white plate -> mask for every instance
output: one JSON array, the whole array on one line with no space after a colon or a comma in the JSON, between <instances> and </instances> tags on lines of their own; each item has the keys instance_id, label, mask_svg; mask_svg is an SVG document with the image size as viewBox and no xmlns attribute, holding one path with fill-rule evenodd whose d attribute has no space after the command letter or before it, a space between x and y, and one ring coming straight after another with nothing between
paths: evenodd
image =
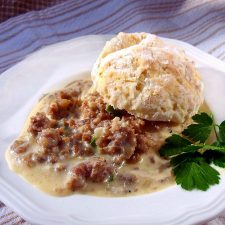
<instances>
[{"instance_id":1,"label":"white plate","mask_svg":"<svg viewBox=\"0 0 225 225\"><path fill-rule=\"evenodd\" d=\"M156 193L133 197L119 198L104 198L80 195L76 195L60 198L49 196L39 191L35 188L25 182L18 176L9 170L4 157L5 150L13 140L17 137L30 110L41 95L54 87L58 86L63 82L87 75L90 71L93 64L102 47L111 36L86 36L46 47L29 56L23 61L2 74L0 77L0 97L1 101L0 116L0 199L24 218L33 224L75 224L80 225L89 224L120 225L164 224L168 225L173 224L193 224L205 221L210 219L217 215L225 209L225 176L223 176L219 185L214 186L206 192L195 191L189 192L183 190L176 185ZM195 61L202 75L205 86L205 97L216 117L218 121L225 119L225 67L224 63L213 57L185 43L174 40L164 39L167 41L182 46L190 57Z\"/></svg>"}]
</instances>

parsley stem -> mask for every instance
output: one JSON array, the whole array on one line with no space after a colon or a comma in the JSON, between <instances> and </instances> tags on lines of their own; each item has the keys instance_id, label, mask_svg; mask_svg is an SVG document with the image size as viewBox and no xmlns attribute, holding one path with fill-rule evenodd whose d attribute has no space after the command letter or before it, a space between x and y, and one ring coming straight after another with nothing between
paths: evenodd
<instances>
[{"instance_id":1,"label":"parsley stem","mask_svg":"<svg viewBox=\"0 0 225 225\"><path fill-rule=\"evenodd\" d=\"M220 141L220 138L217 133L216 127L219 127L215 122L214 116L211 114L211 117L213 121L213 127L214 131L217 141L221 142Z\"/></svg>"},{"instance_id":2,"label":"parsley stem","mask_svg":"<svg viewBox=\"0 0 225 225\"><path fill-rule=\"evenodd\" d=\"M220 141L220 139L217 133L216 128L217 125L215 124L214 123L213 127L215 135L216 135L217 141Z\"/></svg>"}]
</instances>

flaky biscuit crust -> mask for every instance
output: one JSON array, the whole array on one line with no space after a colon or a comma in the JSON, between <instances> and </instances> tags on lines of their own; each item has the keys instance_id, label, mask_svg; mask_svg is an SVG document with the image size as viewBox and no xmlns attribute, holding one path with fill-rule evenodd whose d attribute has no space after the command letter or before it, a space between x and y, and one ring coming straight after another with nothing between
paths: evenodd
<instances>
[{"instance_id":1,"label":"flaky biscuit crust","mask_svg":"<svg viewBox=\"0 0 225 225\"><path fill-rule=\"evenodd\" d=\"M199 75L192 62L186 56L183 50L165 43L157 36L145 33L135 33L131 34L123 33L119 33L116 37L107 42L92 70L92 76L94 87L103 97L105 102L116 108L125 110L138 117L152 121L169 121L181 123L195 114L198 110L203 101L203 85Z\"/></svg>"}]
</instances>

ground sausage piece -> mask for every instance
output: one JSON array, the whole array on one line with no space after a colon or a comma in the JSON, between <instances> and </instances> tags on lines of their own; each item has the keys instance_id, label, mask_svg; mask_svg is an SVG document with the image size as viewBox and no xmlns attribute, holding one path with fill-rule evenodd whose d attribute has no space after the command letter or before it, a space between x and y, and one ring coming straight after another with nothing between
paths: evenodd
<instances>
[{"instance_id":1,"label":"ground sausage piece","mask_svg":"<svg viewBox=\"0 0 225 225\"><path fill-rule=\"evenodd\" d=\"M125 121L118 118L114 118L110 126L105 129L103 135L97 139L96 143L99 147L101 151L102 154L116 155L120 155L120 160L128 159L132 156L135 150L136 144L136 139L135 130Z\"/></svg>"},{"instance_id":2,"label":"ground sausage piece","mask_svg":"<svg viewBox=\"0 0 225 225\"><path fill-rule=\"evenodd\" d=\"M55 95L55 100L50 106L48 110L49 115L51 115L51 117L55 119L59 119L67 117L70 113L76 113L76 111L81 105L81 100L79 96L79 92L75 90L71 89L67 90L65 90L57 92Z\"/></svg>"},{"instance_id":3,"label":"ground sausage piece","mask_svg":"<svg viewBox=\"0 0 225 225\"><path fill-rule=\"evenodd\" d=\"M139 134L137 138L137 146L136 150L140 153L144 153L148 151L149 150L151 146L149 146L149 139L145 133L143 134Z\"/></svg>"},{"instance_id":4,"label":"ground sausage piece","mask_svg":"<svg viewBox=\"0 0 225 225\"><path fill-rule=\"evenodd\" d=\"M25 154L25 155L22 159L23 163L27 166L29 167L33 167L35 164L34 160L33 159L33 154L31 153L27 153L29 154Z\"/></svg>"},{"instance_id":5,"label":"ground sausage piece","mask_svg":"<svg viewBox=\"0 0 225 225\"><path fill-rule=\"evenodd\" d=\"M79 189L84 187L87 181L95 182L96 183L100 183L106 181L113 173L113 169L112 165L107 162L106 160L99 158L92 158L92 159L77 165L73 168L71 170L72 175L72 179L67 183L69 189L73 191L75 191Z\"/></svg>"},{"instance_id":6,"label":"ground sausage piece","mask_svg":"<svg viewBox=\"0 0 225 225\"><path fill-rule=\"evenodd\" d=\"M39 133L37 141L38 143L39 144L45 148L50 148L58 146L62 139L58 130L57 129L49 128L50 129L46 129Z\"/></svg>"},{"instance_id":7,"label":"ground sausage piece","mask_svg":"<svg viewBox=\"0 0 225 225\"><path fill-rule=\"evenodd\" d=\"M135 150L134 154L128 159L127 158L126 163L131 164L137 163L137 162L141 160L141 154L139 153Z\"/></svg>"},{"instance_id":8,"label":"ground sausage piece","mask_svg":"<svg viewBox=\"0 0 225 225\"><path fill-rule=\"evenodd\" d=\"M35 136L44 129L49 128L51 125L51 121L46 117L45 113L41 112L39 112L33 117L31 117L31 120L30 125L28 129L29 132L34 136Z\"/></svg>"},{"instance_id":9,"label":"ground sausage piece","mask_svg":"<svg viewBox=\"0 0 225 225\"><path fill-rule=\"evenodd\" d=\"M82 118L87 119L92 119L95 124L96 125L102 121L104 120L108 120L114 118L107 112L106 111L106 105L104 102L102 97L96 92L95 93L89 94L84 100L81 106Z\"/></svg>"},{"instance_id":10,"label":"ground sausage piece","mask_svg":"<svg viewBox=\"0 0 225 225\"><path fill-rule=\"evenodd\" d=\"M87 170L89 177L88 177L92 182L96 182L97 183L102 182L108 179L111 174L112 176L113 170L113 169L111 165L105 160L101 159L103 160L97 159L99 160L94 160L87 163Z\"/></svg>"},{"instance_id":11,"label":"ground sausage piece","mask_svg":"<svg viewBox=\"0 0 225 225\"><path fill-rule=\"evenodd\" d=\"M77 141L74 144L73 142L73 146L72 150L76 156L89 156L94 154L94 150L87 142Z\"/></svg>"},{"instance_id":12,"label":"ground sausage piece","mask_svg":"<svg viewBox=\"0 0 225 225\"><path fill-rule=\"evenodd\" d=\"M64 91L60 91L57 96L57 97L61 99L65 99L72 100L73 97L77 97L79 93L78 92L74 90L75 91L69 90L62 90Z\"/></svg>"},{"instance_id":13,"label":"ground sausage piece","mask_svg":"<svg viewBox=\"0 0 225 225\"><path fill-rule=\"evenodd\" d=\"M73 136L70 137L70 141L71 151L72 152L76 155L74 156L89 156L94 154L94 150L92 146L90 144L91 134L90 137L87 141L83 139L84 134L81 132L77 130L73 135Z\"/></svg>"},{"instance_id":14,"label":"ground sausage piece","mask_svg":"<svg viewBox=\"0 0 225 225\"><path fill-rule=\"evenodd\" d=\"M35 162L42 163L46 161L46 156L44 154L38 153L33 153L32 156L32 161Z\"/></svg>"},{"instance_id":15,"label":"ground sausage piece","mask_svg":"<svg viewBox=\"0 0 225 225\"><path fill-rule=\"evenodd\" d=\"M79 164L73 168L72 167L71 173L72 171L72 176L71 180L67 183L69 190L74 191L84 188L87 183L86 184L87 176L87 165L85 163L81 163Z\"/></svg>"},{"instance_id":16,"label":"ground sausage piece","mask_svg":"<svg viewBox=\"0 0 225 225\"><path fill-rule=\"evenodd\" d=\"M27 149L29 145L28 142L21 140L16 140L12 145L10 148L12 150L16 153L18 154L26 152Z\"/></svg>"},{"instance_id":17,"label":"ground sausage piece","mask_svg":"<svg viewBox=\"0 0 225 225\"><path fill-rule=\"evenodd\" d=\"M149 138L144 134L138 134L136 137L137 141L137 145L136 146L135 151L132 156L128 159L125 161L129 164L133 164L136 163L141 160L141 154L145 153L152 147L150 146L149 145Z\"/></svg>"},{"instance_id":18,"label":"ground sausage piece","mask_svg":"<svg viewBox=\"0 0 225 225\"><path fill-rule=\"evenodd\" d=\"M73 104L71 100L65 99L58 99L60 100L56 100L54 103L53 102L50 106L48 110L49 115L54 119L60 119L64 117L67 117L69 114L71 108Z\"/></svg>"}]
</instances>

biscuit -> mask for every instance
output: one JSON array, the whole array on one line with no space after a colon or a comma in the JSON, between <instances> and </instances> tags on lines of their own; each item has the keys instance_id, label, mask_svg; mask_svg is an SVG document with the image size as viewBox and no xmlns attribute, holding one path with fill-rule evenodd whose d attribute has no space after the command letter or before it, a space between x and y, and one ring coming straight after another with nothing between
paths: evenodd
<instances>
[{"instance_id":1,"label":"biscuit","mask_svg":"<svg viewBox=\"0 0 225 225\"><path fill-rule=\"evenodd\" d=\"M193 63L187 58L183 50L165 43L157 36L145 33L134 33L132 34L120 33L114 38L107 42L95 64L92 71L93 86L100 94L104 99L107 104L111 105L115 108L122 109L135 116L152 121L169 121L181 123L195 114L198 110L203 101L203 85L199 74L195 68Z\"/></svg>"}]
</instances>

